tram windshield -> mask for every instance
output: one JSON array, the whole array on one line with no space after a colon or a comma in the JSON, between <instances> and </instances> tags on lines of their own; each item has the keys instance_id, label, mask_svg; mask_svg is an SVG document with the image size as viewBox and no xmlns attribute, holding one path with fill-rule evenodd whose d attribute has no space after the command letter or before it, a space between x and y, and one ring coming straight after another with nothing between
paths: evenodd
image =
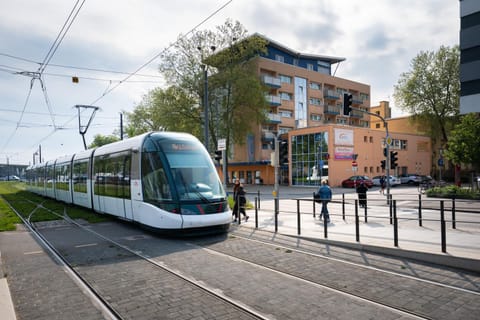
<instances>
[{"instance_id":1,"label":"tram windshield","mask_svg":"<svg viewBox=\"0 0 480 320\"><path fill-rule=\"evenodd\" d=\"M212 202L225 199L226 195L217 173L208 154L201 143L196 140L180 140L162 139L157 141L163 152L144 153L143 157L143 161L144 188L156 189L155 191L161 191L155 200L160 200L159 197L166 200L172 196L170 188L175 187L179 200L199 200L203 202ZM162 174L156 174L153 183L147 179L146 173L153 171L157 171L161 168ZM161 163L161 153L165 156L171 175L169 177ZM172 180L172 183L168 184L167 179Z\"/></svg>"}]
</instances>

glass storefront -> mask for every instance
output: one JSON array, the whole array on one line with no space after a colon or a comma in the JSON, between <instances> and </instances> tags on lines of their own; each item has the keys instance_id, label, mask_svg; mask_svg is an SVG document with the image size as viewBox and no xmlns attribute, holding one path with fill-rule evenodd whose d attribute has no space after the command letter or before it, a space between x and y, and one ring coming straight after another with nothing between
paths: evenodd
<instances>
[{"instance_id":1,"label":"glass storefront","mask_svg":"<svg viewBox=\"0 0 480 320\"><path fill-rule=\"evenodd\" d=\"M292 166L292 185L320 185L322 179L328 179L328 161L329 157L328 142L328 132L319 132L311 134L292 136L291 139L291 148L292 152L291 156Z\"/></svg>"}]
</instances>

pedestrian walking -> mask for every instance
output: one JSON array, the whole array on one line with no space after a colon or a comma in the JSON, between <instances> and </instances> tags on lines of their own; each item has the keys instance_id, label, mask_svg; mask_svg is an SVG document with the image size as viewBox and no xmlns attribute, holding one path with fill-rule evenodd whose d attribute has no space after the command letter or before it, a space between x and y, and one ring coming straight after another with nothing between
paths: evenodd
<instances>
[{"instance_id":1,"label":"pedestrian walking","mask_svg":"<svg viewBox=\"0 0 480 320\"><path fill-rule=\"evenodd\" d=\"M239 206L238 191L240 187L240 181L237 179L234 180L233 192L233 196L234 206L232 212L232 217L234 222L238 221L237 220L239 208Z\"/></svg>"},{"instance_id":2,"label":"pedestrian walking","mask_svg":"<svg viewBox=\"0 0 480 320\"><path fill-rule=\"evenodd\" d=\"M246 210L246 192L242 184L241 183L238 189L237 194L239 204L238 207L238 211L237 215L238 219L241 219L240 215L243 215L245 221L248 221L249 217L246 213L245 208Z\"/></svg>"},{"instance_id":3,"label":"pedestrian walking","mask_svg":"<svg viewBox=\"0 0 480 320\"><path fill-rule=\"evenodd\" d=\"M332 197L332 193L331 189L328 185L326 179L322 180L321 185L316 194L315 198L320 200L322 204L322 205L320 217L321 220L323 215L323 219L328 223L330 223L329 213L328 210L327 205L329 201L331 201Z\"/></svg>"},{"instance_id":4,"label":"pedestrian walking","mask_svg":"<svg viewBox=\"0 0 480 320\"><path fill-rule=\"evenodd\" d=\"M380 192L383 196L384 195L386 180L385 176L382 176L380 179Z\"/></svg>"},{"instance_id":5,"label":"pedestrian walking","mask_svg":"<svg viewBox=\"0 0 480 320\"><path fill-rule=\"evenodd\" d=\"M367 193L368 189L364 183L363 180L358 187L357 186L356 191L358 195L359 203L360 207L361 207L365 208L367 205Z\"/></svg>"}]
</instances>

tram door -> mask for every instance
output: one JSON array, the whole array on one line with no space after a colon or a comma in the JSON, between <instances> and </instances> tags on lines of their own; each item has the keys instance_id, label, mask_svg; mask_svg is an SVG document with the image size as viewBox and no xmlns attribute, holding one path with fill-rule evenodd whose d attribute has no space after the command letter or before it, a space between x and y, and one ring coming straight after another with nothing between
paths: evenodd
<instances>
[{"instance_id":1,"label":"tram door","mask_svg":"<svg viewBox=\"0 0 480 320\"><path fill-rule=\"evenodd\" d=\"M94 209L97 211L111 214L129 220L133 219L133 214L130 188L131 152L120 152L112 154L96 157L94 164L95 175L94 186Z\"/></svg>"}]
</instances>

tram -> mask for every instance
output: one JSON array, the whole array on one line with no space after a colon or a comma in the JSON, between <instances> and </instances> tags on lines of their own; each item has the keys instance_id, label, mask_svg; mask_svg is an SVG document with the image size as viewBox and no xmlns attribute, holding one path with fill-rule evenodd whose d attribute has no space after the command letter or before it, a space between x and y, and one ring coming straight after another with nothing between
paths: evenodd
<instances>
[{"instance_id":1,"label":"tram","mask_svg":"<svg viewBox=\"0 0 480 320\"><path fill-rule=\"evenodd\" d=\"M124 140L31 166L27 170L27 190L40 195L91 209L98 213L107 214L162 232L178 233L187 231L193 233L216 232L227 232L231 222L231 212L228 206L227 196L210 156L200 141L190 134L171 132L151 132Z\"/></svg>"}]
</instances>

